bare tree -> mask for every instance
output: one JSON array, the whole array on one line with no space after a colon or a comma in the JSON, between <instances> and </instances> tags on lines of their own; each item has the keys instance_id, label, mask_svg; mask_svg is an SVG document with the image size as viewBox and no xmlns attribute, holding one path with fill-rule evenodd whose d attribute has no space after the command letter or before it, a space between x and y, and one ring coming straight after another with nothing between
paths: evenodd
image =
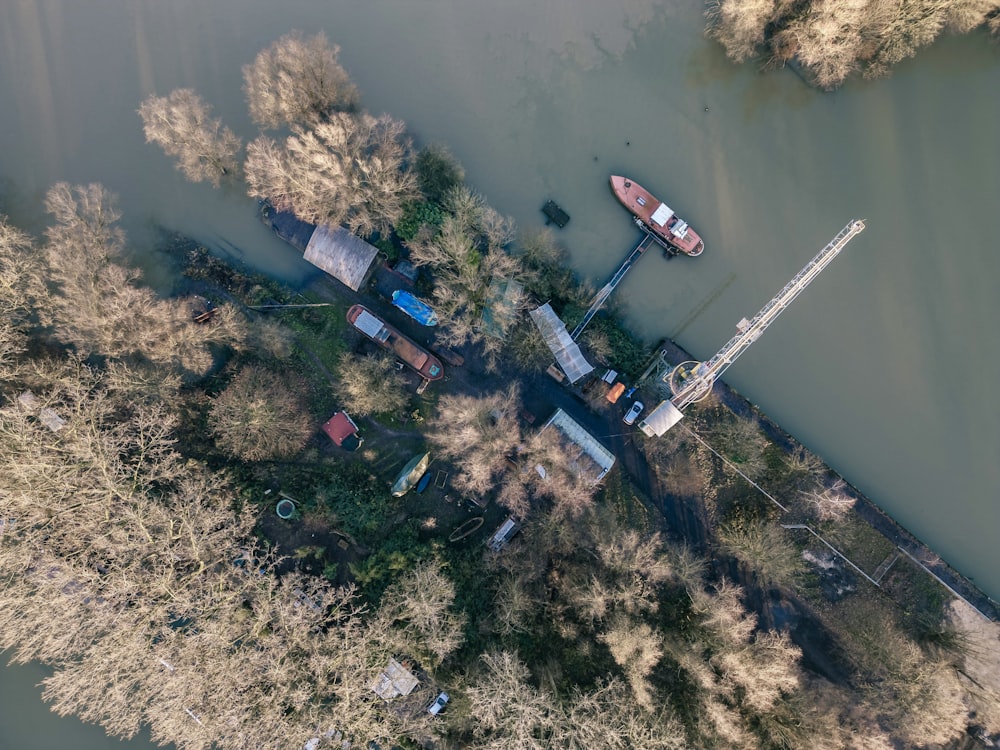
<instances>
[{"instance_id":1,"label":"bare tree","mask_svg":"<svg viewBox=\"0 0 1000 750\"><path fill-rule=\"evenodd\" d=\"M286 360L291 356L294 334L290 328L275 320L264 318L256 320L250 327L248 333L250 341L249 348L265 353L277 360Z\"/></svg>"},{"instance_id":2,"label":"bare tree","mask_svg":"<svg viewBox=\"0 0 1000 750\"><path fill-rule=\"evenodd\" d=\"M860 70L867 78L887 75L894 64L914 54L918 48L932 42L946 28L966 32L985 23L997 24L996 2L976 0L919 0L904 5L880 2L843 2L839 0L815 0L806 4L772 0L715 0L708 10L709 34L722 43L730 57L739 62L752 58L762 49L768 49L771 64L781 65L794 58L804 66L815 85L828 89L837 87L853 73Z\"/></svg>"},{"instance_id":3,"label":"bare tree","mask_svg":"<svg viewBox=\"0 0 1000 750\"><path fill-rule=\"evenodd\" d=\"M571 694L561 697L532 685L529 671L515 654L508 652L490 652L481 657L482 666L467 691L473 721L469 728L476 741L472 747L494 750L529 750L558 747L573 750L600 747L612 750L683 750L688 747L681 724L665 710L638 710L628 688L613 679L601 683L592 692L574 690Z\"/></svg>"},{"instance_id":4,"label":"bare tree","mask_svg":"<svg viewBox=\"0 0 1000 750\"><path fill-rule=\"evenodd\" d=\"M527 624L533 614L542 603L533 595L530 585L523 575L517 575L508 573L501 578L494 601L494 614L500 634L506 636L516 633L527 632Z\"/></svg>"},{"instance_id":5,"label":"bare tree","mask_svg":"<svg viewBox=\"0 0 1000 750\"><path fill-rule=\"evenodd\" d=\"M773 0L714 0L708 4L709 34L723 45L728 56L738 63L755 56L765 40L765 28L777 12L777 3Z\"/></svg>"},{"instance_id":6,"label":"bare tree","mask_svg":"<svg viewBox=\"0 0 1000 750\"><path fill-rule=\"evenodd\" d=\"M159 144L168 156L175 157L177 168L192 182L208 181L215 187L219 186L223 177L235 177L239 168L237 155L242 146L241 140L227 127L223 127L220 119L211 117L211 108L192 89L176 89L166 97L151 96L143 102L138 111L143 123L147 142Z\"/></svg>"},{"instance_id":7,"label":"bare tree","mask_svg":"<svg viewBox=\"0 0 1000 750\"><path fill-rule=\"evenodd\" d=\"M738 559L754 571L763 585L792 583L804 570L804 564L799 550L791 540L786 532L774 523L741 519L725 524L719 528L718 534L724 550Z\"/></svg>"},{"instance_id":8,"label":"bare tree","mask_svg":"<svg viewBox=\"0 0 1000 750\"><path fill-rule=\"evenodd\" d=\"M699 732L709 744L757 748L760 744L752 728L771 714L782 711L783 700L801 690L800 653L785 633L757 630L756 616L746 611L742 603L742 590L724 580L709 590L689 589L694 620L684 639L665 632L664 648L698 687ZM777 726L777 720L771 722L772 728Z\"/></svg>"},{"instance_id":9,"label":"bare tree","mask_svg":"<svg viewBox=\"0 0 1000 750\"><path fill-rule=\"evenodd\" d=\"M252 119L262 127L275 128L285 125L314 125L334 111L353 111L358 104L359 96L357 89L338 60L339 46L330 44L323 32L306 38L297 30L281 37L257 55L253 63L243 67L244 87Z\"/></svg>"},{"instance_id":10,"label":"bare tree","mask_svg":"<svg viewBox=\"0 0 1000 750\"><path fill-rule=\"evenodd\" d=\"M848 637L843 639L843 644L857 671L856 678L883 725L908 746L920 746L945 743L963 730L966 714L962 704L962 690L953 665L940 657L929 657L899 626L892 610L876 598L861 602L855 596L849 606L842 605L837 608L838 620L837 627Z\"/></svg>"},{"instance_id":11,"label":"bare tree","mask_svg":"<svg viewBox=\"0 0 1000 750\"><path fill-rule=\"evenodd\" d=\"M404 124L384 115L376 119L366 113L355 115L337 111L310 130L296 127L283 146L264 135L248 144L246 170L250 196L268 199L277 209L291 211L302 220L313 223L344 224L365 237L376 231L385 231L401 217L404 204L414 196L417 182L407 166L411 143L403 136Z\"/></svg>"},{"instance_id":12,"label":"bare tree","mask_svg":"<svg viewBox=\"0 0 1000 750\"><path fill-rule=\"evenodd\" d=\"M742 472L752 479L760 477L767 469L765 453L769 441L757 422L752 419L740 416L719 407L714 409L712 417L707 426L706 440L716 450L737 467Z\"/></svg>"},{"instance_id":13,"label":"bare tree","mask_svg":"<svg viewBox=\"0 0 1000 750\"><path fill-rule=\"evenodd\" d=\"M60 713L76 713L126 738L147 724L155 740L183 747L283 748L335 730L358 741L398 735L399 723L379 713L373 701L366 700L376 664L384 664L392 645L400 641L381 617L363 620L352 591L334 589L320 579L273 575L274 558L255 550L250 531L255 521L252 511L234 514L235 494L227 481L174 452L170 416L160 408L126 398L127 388L110 389L101 373L71 361L39 368L34 398L0 405L0 569L0 648L10 648L15 660L41 659L55 668L46 682L46 696ZM44 407L64 421L56 432L37 417Z\"/></svg>"},{"instance_id":14,"label":"bare tree","mask_svg":"<svg viewBox=\"0 0 1000 750\"><path fill-rule=\"evenodd\" d=\"M829 487L825 488L821 491L813 490L801 493L802 498L813 517L820 522L841 522L853 508L857 499L847 492L847 483L842 479L838 479Z\"/></svg>"},{"instance_id":15,"label":"bare tree","mask_svg":"<svg viewBox=\"0 0 1000 750\"><path fill-rule=\"evenodd\" d=\"M659 605L658 587L673 577L671 565L663 549L659 535L645 536L634 530L620 528L612 514L595 509L582 519L591 536L599 566L590 565L583 567L563 561L556 587L564 598L577 612L581 620L592 626L599 622L614 622L611 628L622 627L643 612L655 612Z\"/></svg>"},{"instance_id":16,"label":"bare tree","mask_svg":"<svg viewBox=\"0 0 1000 750\"><path fill-rule=\"evenodd\" d=\"M363 356L344 354L340 359L337 374L338 379L334 386L334 391L350 411L360 416L375 414L400 414L409 402L409 397L405 389L406 382L404 376L395 368L394 359L388 355L378 354L370 354Z\"/></svg>"},{"instance_id":17,"label":"bare tree","mask_svg":"<svg viewBox=\"0 0 1000 750\"><path fill-rule=\"evenodd\" d=\"M288 374L281 376L257 366L247 366L240 370L213 403L210 411L211 427L219 445L227 452L246 461L288 457L299 452L315 430L304 397L306 385L302 379Z\"/></svg>"},{"instance_id":18,"label":"bare tree","mask_svg":"<svg viewBox=\"0 0 1000 750\"><path fill-rule=\"evenodd\" d=\"M564 437L558 429L550 428L535 433L527 439L522 456L523 465L530 470L520 472L520 480L529 484L533 495L551 500L555 514L569 519L578 518L592 507L598 484L596 478L602 469L577 446Z\"/></svg>"},{"instance_id":19,"label":"bare tree","mask_svg":"<svg viewBox=\"0 0 1000 750\"><path fill-rule=\"evenodd\" d=\"M518 419L520 396L516 385L511 385L507 390L484 396L447 395L442 397L435 417L429 426L428 438L443 457L455 461L457 468L454 479L457 490L481 496L487 495L494 489L502 475L509 470L508 461L521 443L521 431Z\"/></svg>"},{"instance_id":20,"label":"bare tree","mask_svg":"<svg viewBox=\"0 0 1000 750\"><path fill-rule=\"evenodd\" d=\"M138 358L196 375L204 374L212 365L211 346L219 343L240 344L244 336L243 318L230 306L220 306L207 324L195 324L186 301L158 299L151 289L138 286L139 272L119 262L124 249L124 233L116 225L119 215L112 195L99 185L73 188L61 182L48 191L46 206L58 221L46 231L47 242L43 250L47 267L38 275L34 287L40 321L51 328L57 339L74 347L81 356L97 354L115 358Z\"/></svg>"},{"instance_id":21,"label":"bare tree","mask_svg":"<svg viewBox=\"0 0 1000 750\"><path fill-rule=\"evenodd\" d=\"M481 657L483 668L467 692L471 705L471 714L477 718L472 728L474 734L481 739L490 738L494 742L483 745L487 747L533 750L548 747L544 739L552 707L547 695L527 683L529 672L517 656L509 652L486 653Z\"/></svg>"},{"instance_id":22,"label":"bare tree","mask_svg":"<svg viewBox=\"0 0 1000 750\"><path fill-rule=\"evenodd\" d=\"M673 577L673 566L664 549L664 545L659 532L644 537L637 529L619 529L606 522L596 525L595 533L599 536L597 551L607 571L626 576L639 576L653 585L663 583Z\"/></svg>"},{"instance_id":23,"label":"bare tree","mask_svg":"<svg viewBox=\"0 0 1000 750\"><path fill-rule=\"evenodd\" d=\"M783 694L795 691L800 683L798 664L801 652L785 632L765 631L757 634L741 648L723 650L712 657L712 663L720 675L720 686L725 691L732 689L737 692L737 700L760 713L770 710Z\"/></svg>"},{"instance_id":24,"label":"bare tree","mask_svg":"<svg viewBox=\"0 0 1000 750\"><path fill-rule=\"evenodd\" d=\"M434 667L459 647L462 642L465 617L453 611L455 587L442 570L440 564L432 562L421 564L390 586L383 595L380 605L380 616L388 618L389 622L401 626L396 629L407 637L417 652L426 654Z\"/></svg>"},{"instance_id":25,"label":"bare tree","mask_svg":"<svg viewBox=\"0 0 1000 750\"><path fill-rule=\"evenodd\" d=\"M682 724L666 710L661 707L651 711L635 709L635 700L628 687L615 678L600 682L592 691L576 691L563 702L560 720L553 727L552 745L577 750L596 747L605 747L611 750L632 750L636 748L651 750L685 750L689 747Z\"/></svg>"},{"instance_id":26,"label":"bare tree","mask_svg":"<svg viewBox=\"0 0 1000 750\"><path fill-rule=\"evenodd\" d=\"M51 245L78 245L92 251L94 255L102 254L112 258L118 258L124 250L125 237L124 232L117 224L121 216L115 196L98 183L91 183L85 186L72 186L64 182L58 182L47 192L45 202L46 209L54 218L57 223L46 230L46 237Z\"/></svg>"},{"instance_id":27,"label":"bare tree","mask_svg":"<svg viewBox=\"0 0 1000 750\"><path fill-rule=\"evenodd\" d=\"M600 635L600 639L608 648L617 664L622 668L637 703L648 711L654 710L653 690L647 678L663 655L661 639L647 623L635 622L627 618L619 617L608 630Z\"/></svg>"},{"instance_id":28,"label":"bare tree","mask_svg":"<svg viewBox=\"0 0 1000 750\"><path fill-rule=\"evenodd\" d=\"M17 357L25 350L27 345L23 329L29 317L29 293L31 276L37 272L38 256L32 245L30 237L9 224L6 217L0 216L0 378L12 377L20 367Z\"/></svg>"}]
</instances>

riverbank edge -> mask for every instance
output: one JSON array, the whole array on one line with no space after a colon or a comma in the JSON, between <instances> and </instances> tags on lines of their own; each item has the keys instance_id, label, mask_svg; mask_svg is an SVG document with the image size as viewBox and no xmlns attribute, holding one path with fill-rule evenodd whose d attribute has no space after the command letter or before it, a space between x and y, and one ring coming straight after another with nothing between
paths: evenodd
<instances>
[{"instance_id":1,"label":"riverbank edge","mask_svg":"<svg viewBox=\"0 0 1000 750\"><path fill-rule=\"evenodd\" d=\"M981 590L968 578L949 565L946 561L832 468L822 457L817 455L826 467L845 482L856 502L854 508L859 517L888 540L902 553L955 596L961 599L985 618L994 622L1000 622L1000 603ZM795 438L746 397L724 381L718 379L713 386L713 393L733 412L756 422L759 428L771 439L779 443L787 450L799 449L812 453ZM694 357L674 341L664 337L657 346L668 362L697 361Z\"/></svg>"},{"instance_id":2,"label":"riverbank edge","mask_svg":"<svg viewBox=\"0 0 1000 750\"><path fill-rule=\"evenodd\" d=\"M954 596L962 600L987 620L1000 623L1000 604L978 588L973 582L951 566L929 546L921 541L829 465L824 458L808 449L751 401L723 380L716 380L712 391L726 407L739 416L752 420L767 437L781 446L785 452L803 451L816 456L829 471L845 482L849 493L856 501L853 509L860 518ZM315 287L318 282L339 299L363 300L367 294L361 291L345 295L339 284L324 273L301 283L299 291ZM671 339L664 336L652 350L655 354L662 350L665 361L678 363L697 359ZM581 403L586 403L587 399L578 386L564 385L564 389L575 394ZM641 341L627 325L627 321L619 317L618 321L625 333L637 341ZM269 229L275 230L263 215L258 216ZM228 263L237 259L229 258Z\"/></svg>"}]
</instances>

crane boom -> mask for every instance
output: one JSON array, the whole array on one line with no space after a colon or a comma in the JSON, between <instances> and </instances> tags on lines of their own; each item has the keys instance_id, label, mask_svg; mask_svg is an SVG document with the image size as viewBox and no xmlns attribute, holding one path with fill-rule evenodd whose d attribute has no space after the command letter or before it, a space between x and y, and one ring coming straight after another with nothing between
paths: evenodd
<instances>
[{"instance_id":1,"label":"crane boom","mask_svg":"<svg viewBox=\"0 0 1000 750\"><path fill-rule=\"evenodd\" d=\"M850 241L866 227L862 220L852 220L774 297L769 301L751 321L743 319L737 327L739 332L710 359L702 363L687 363L693 366L687 369L682 366L676 367L669 377L674 396L669 400L677 409L681 409L707 395L715 381L766 329L813 280L819 275Z\"/></svg>"}]
</instances>

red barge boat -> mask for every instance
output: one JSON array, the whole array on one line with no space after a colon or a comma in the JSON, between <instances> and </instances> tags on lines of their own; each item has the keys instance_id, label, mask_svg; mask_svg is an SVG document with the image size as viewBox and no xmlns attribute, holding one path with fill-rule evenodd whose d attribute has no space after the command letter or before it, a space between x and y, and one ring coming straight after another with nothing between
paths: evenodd
<instances>
[{"instance_id":1,"label":"red barge boat","mask_svg":"<svg viewBox=\"0 0 1000 750\"><path fill-rule=\"evenodd\" d=\"M355 304L348 310L346 318L354 327L381 346L394 354L405 364L429 381L440 379L443 375L443 366L438 359L377 316L362 305Z\"/></svg>"},{"instance_id":2,"label":"red barge boat","mask_svg":"<svg viewBox=\"0 0 1000 750\"><path fill-rule=\"evenodd\" d=\"M704 249L704 243L700 237L686 222L682 220L664 203L655 197L647 190L628 178L620 176L612 176L610 180L613 191L616 197L633 215L638 223L670 251L683 253L692 257L700 255Z\"/></svg>"}]
</instances>

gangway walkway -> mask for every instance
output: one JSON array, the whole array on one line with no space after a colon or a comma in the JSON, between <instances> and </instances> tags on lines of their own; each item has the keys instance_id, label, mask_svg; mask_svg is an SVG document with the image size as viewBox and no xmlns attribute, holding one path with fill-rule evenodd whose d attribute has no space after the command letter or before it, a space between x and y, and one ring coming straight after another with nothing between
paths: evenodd
<instances>
[{"instance_id":1,"label":"gangway walkway","mask_svg":"<svg viewBox=\"0 0 1000 750\"><path fill-rule=\"evenodd\" d=\"M737 334L708 361L685 363L673 369L670 375L670 384L673 394L672 403L678 411L705 397L711 390L714 383L731 364L755 342L766 329L792 302L832 261L855 236L866 228L862 220L852 220L773 298L765 305L750 322L744 318L737 326Z\"/></svg>"},{"instance_id":2,"label":"gangway walkway","mask_svg":"<svg viewBox=\"0 0 1000 750\"><path fill-rule=\"evenodd\" d=\"M632 266L651 245L655 238L650 232L644 231L643 236L633 247L611 278L595 295L587 312L571 334L571 339L576 340L594 316L604 304Z\"/></svg>"}]
</instances>

